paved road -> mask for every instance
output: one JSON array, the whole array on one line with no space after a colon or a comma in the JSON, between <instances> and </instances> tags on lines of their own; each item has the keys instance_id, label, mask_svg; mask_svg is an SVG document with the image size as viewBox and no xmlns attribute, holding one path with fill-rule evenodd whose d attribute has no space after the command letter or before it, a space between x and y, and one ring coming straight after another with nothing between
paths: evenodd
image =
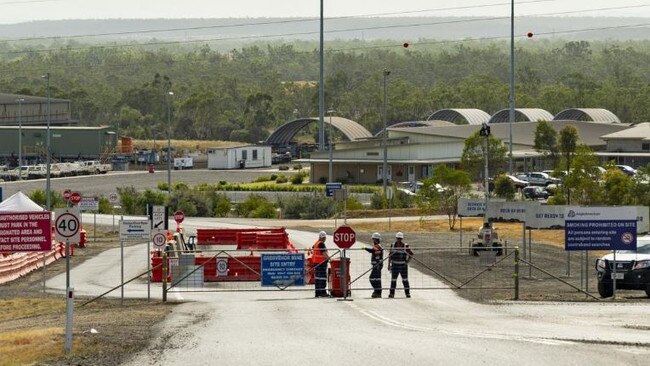
<instances>
[{"instance_id":1,"label":"paved road","mask_svg":"<svg viewBox=\"0 0 650 366\"><path fill-rule=\"evenodd\" d=\"M415 291L411 299L369 299L370 293L354 293L354 301L345 302L334 299L313 299L311 292L268 292L184 293L172 296L190 301L174 308L174 313L155 331L160 336L153 340L150 348L135 356L127 365L211 365L215 364L286 365L328 363L388 365L485 364L514 365L528 364L541 365L645 365L650 355L650 306L646 303L519 303L505 302L492 305L476 304L460 298L451 291ZM112 250L86 262L73 270L73 283L79 294L98 293L119 282L119 251ZM146 251L142 244L127 249L127 269L134 273L144 270ZM186 228L235 226L236 222L220 223L213 219L187 219ZM290 231L291 238L297 246L309 247L315 239L312 232ZM146 296L146 284L136 283L127 287L127 296ZM47 282L50 288L61 290L64 280L60 277ZM110 224L111 217L100 216L98 222ZM159 298L160 288L154 285L152 295ZM368 260L364 257L351 260Z\"/></svg>"}]
</instances>

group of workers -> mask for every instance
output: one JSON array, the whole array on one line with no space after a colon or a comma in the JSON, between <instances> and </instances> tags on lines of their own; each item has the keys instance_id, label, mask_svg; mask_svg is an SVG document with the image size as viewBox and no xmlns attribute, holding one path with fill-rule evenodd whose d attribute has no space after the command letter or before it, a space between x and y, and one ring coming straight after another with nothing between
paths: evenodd
<instances>
[{"instance_id":1,"label":"group of workers","mask_svg":"<svg viewBox=\"0 0 650 366\"><path fill-rule=\"evenodd\" d=\"M384 249L381 243L381 234L377 232L370 235L373 243L372 247L362 247L371 254L371 270L369 278L370 283L373 289L372 298L381 298L382 294L382 289L381 270L383 269L384 261L388 260L388 270L391 274L391 283L388 297L394 299L398 276L401 276L406 298L410 298L410 287L408 277L408 264L414 254L407 243L404 242L404 234L400 232L395 233L395 242L391 244L388 254L388 258L384 259ZM315 266L315 297L329 297L326 289L327 283L327 263L329 258L327 248L325 243L327 235L324 231L320 231L318 239L312 248L312 261Z\"/></svg>"}]
</instances>

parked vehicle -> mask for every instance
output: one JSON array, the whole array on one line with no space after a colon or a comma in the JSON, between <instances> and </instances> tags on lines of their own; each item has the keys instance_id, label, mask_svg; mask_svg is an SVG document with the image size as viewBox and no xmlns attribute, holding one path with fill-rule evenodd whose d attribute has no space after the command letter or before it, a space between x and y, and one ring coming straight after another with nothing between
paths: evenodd
<instances>
[{"instance_id":1,"label":"parked vehicle","mask_svg":"<svg viewBox=\"0 0 650 366\"><path fill-rule=\"evenodd\" d=\"M624 173L629 176L632 176L636 174L637 172L637 170L627 165L615 165L616 167L617 168Z\"/></svg>"},{"instance_id":2,"label":"parked vehicle","mask_svg":"<svg viewBox=\"0 0 650 366\"><path fill-rule=\"evenodd\" d=\"M647 235L642 237L637 238L637 251L616 251L616 279L617 289L628 290L644 290L647 296L650 297L650 236ZM611 297L613 294L613 271L614 265L612 252L596 260L595 264L598 278L598 291L601 297Z\"/></svg>"},{"instance_id":3,"label":"parked vehicle","mask_svg":"<svg viewBox=\"0 0 650 366\"><path fill-rule=\"evenodd\" d=\"M538 198L546 199L550 196L549 192L545 189L539 186L529 186L522 189L522 194L523 194L525 198L532 199L540 199Z\"/></svg>"},{"instance_id":4,"label":"parked vehicle","mask_svg":"<svg viewBox=\"0 0 650 366\"><path fill-rule=\"evenodd\" d=\"M81 166L81 171L87 174L106 174L107 172L112 170L112 166L109 164L104 164L99 161L91 160L89 161L84 161L78 162Z\"/></svg>"},{"instance_id":5,"label":"parked vehicle","mask_svg":"<svg viewBox=\"0 0 650 366\"><path fill-rule=\"evenodd\" d=\"M192 169L193 167L193 158L189 157L185 157L183 158L174 158L173 162L173 166L175 170Z\"/></svg>"},{"instance_id":6,"label":"parked vehicle","mask_svg":"<svg viewBox=\"0 0 650 366\"><path fill-rule=\"evenodd\" d=\"M559 179L552 177L545 173L541 172L529 172L529 173L518 175L517 178L527 182L531 185L546 186L550 184L559 183Z\"/></svg>"}]
</instances>

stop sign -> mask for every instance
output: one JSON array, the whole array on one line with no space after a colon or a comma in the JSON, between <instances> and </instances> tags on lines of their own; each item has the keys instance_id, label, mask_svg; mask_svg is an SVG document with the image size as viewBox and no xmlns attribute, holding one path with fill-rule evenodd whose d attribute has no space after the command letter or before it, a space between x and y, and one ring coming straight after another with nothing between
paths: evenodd
<instances>
[{"instance_id":1,"label":"stop sign","mask_svg":"<svg viewBox=\"0 0 650 366\"><path fill-rule=\"evenodd\" d=\"M177 224L178 223L182 223L184 220L185 216L183 211L179 210L177 210L174 214L174 218Z\"/></svg>"},{"instance_id":2,"label":"stop sign","mask_svg":"<svg viewBox=\"0 0 650 366\"><path fill-rule=\"evenodd\" d=\"M69 201L72 193L73 192L69 189L68 189L63 192L63 199L67 202Z\"/></svg>"},{"instance_id":3,"label":"stop sign","mask_svg":"<svg viewBox=\"0 0 650 366\"><path fill-rule=\"evenodd\" d=\"M351 227L347 226L341 226L337 228L333 235L333 241L339 248L344 249L350 248L356 241L356 233Z\"/></svg>"},{"instance_id":4,"label":"stop sign","mask_svg":"<svg viewBox=\"0 0 650 366\"><path fill-rule=\"evenodd\" d=\"M78 192L72 192L69 198L70 202L74 205L77 205L81 200L81 194Z\"/></svg>"}]
</instances>

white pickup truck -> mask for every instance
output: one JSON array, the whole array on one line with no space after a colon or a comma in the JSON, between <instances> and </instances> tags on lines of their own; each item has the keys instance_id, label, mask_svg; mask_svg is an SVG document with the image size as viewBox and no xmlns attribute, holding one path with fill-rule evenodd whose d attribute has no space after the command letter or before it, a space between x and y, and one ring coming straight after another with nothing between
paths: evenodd
<instances>
[{"instance_id":1,"label":"white pickup truck","mask_svg":"<svg viewBox=\"0 0 650 366\"><path fill-rule=\"evenodd\" d=\"M517 175L516 179L517 178L527 182L531 185L546 186L553 184L558 184L559 180L545 173L541 172L529 172L529 173Z\"/></svg>"},{"instance_id":2,"label":"white pickup truck","mask_svg":"<svg viewBox=\"0 0 650 366\"><path fill-rule=\"evenodd\" d=\"M76 163L81 164L81 171L85 174L106 174L107 172L112 170L112 166L109 164L104 164L99 161L90 160L92 161L81 161Z\"/></svg>"},{"instance_id":3,"label":"white pickup truck","mask_svg":"<svg viewBox=\"0 0 650 366\"><path fill-rule=\"evenodd\" d=\"M193 158L191 157L185 157L183 158L174 158L173 163L174 168L175 170L192 169L193 167Z\"/></svg>"}]
</instances>

